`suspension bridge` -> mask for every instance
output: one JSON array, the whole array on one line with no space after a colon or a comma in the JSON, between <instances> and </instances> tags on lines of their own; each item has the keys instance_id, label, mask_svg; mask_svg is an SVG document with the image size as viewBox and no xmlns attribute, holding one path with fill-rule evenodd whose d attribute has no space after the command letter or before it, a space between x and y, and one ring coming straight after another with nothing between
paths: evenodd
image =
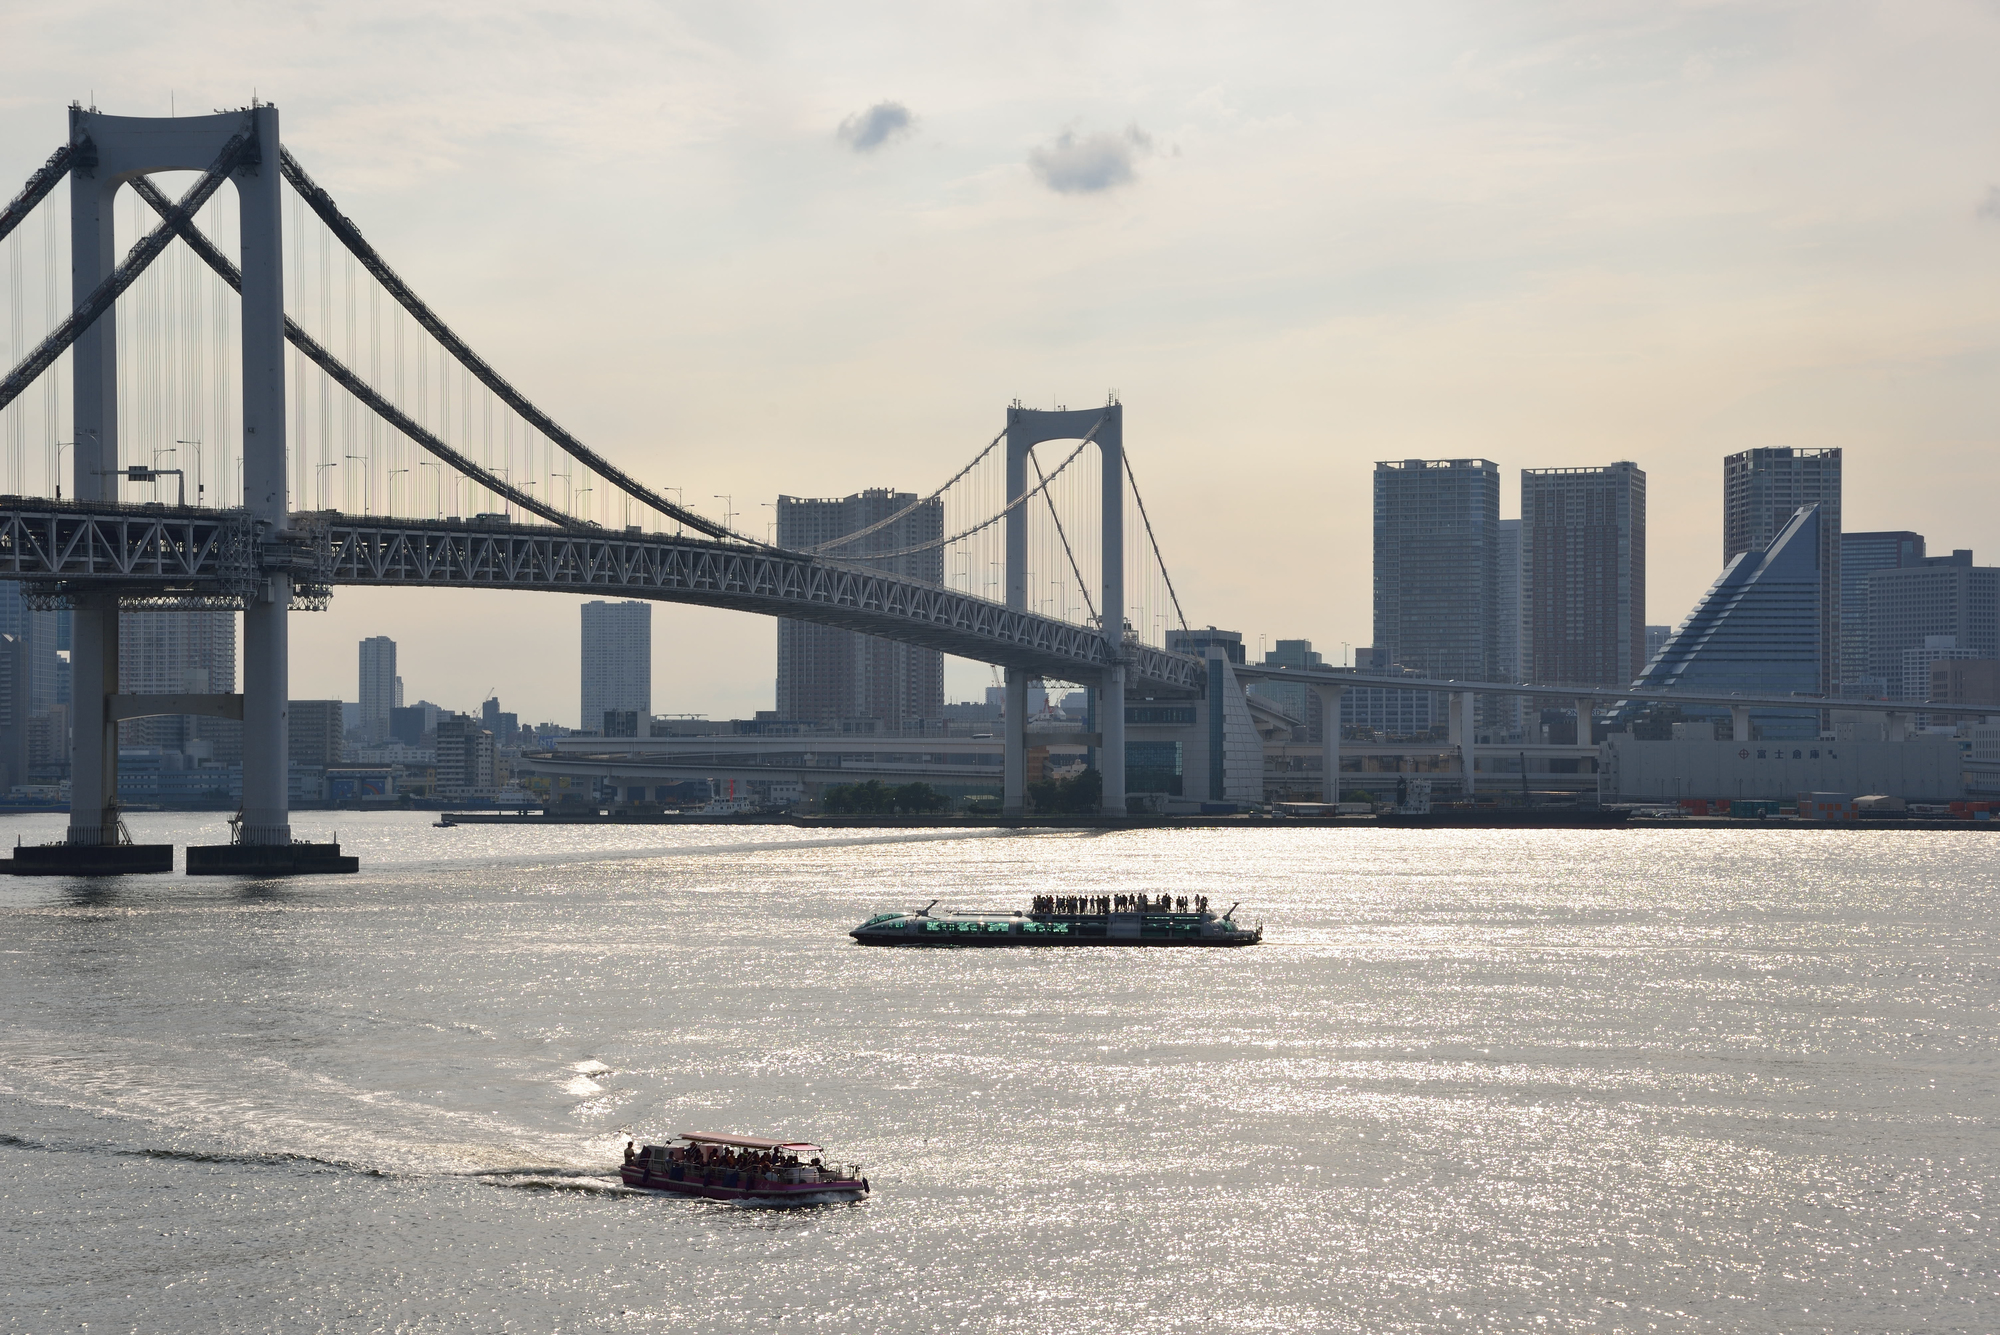
<instances>
[{"instance_id":1,"label":"suspension bridge","mask_svg":"<svg viewBox=\"0 0 2000 1335\"><path fill-rule=\"evenodd\" d=\"M1125 448L1123 406L1006 410L1004 428L936 490L877 523L801 550L738 531L731 499L720 522L591 449L498 372L405 281L280 140L278 109L256 103L203 117L126 118L72 105L67 138L0 213L9 336L0 399L0 579L18 581L31 608L71 611L70 821L61 844L17 851L10 870L72 874L171 869L171 847L131 844L118 815L118 724L155 714L241 719L243 804L230 844L189 849L188 870L270 873L353 868L335 847L293 841L287 796L288 614L325 608L336 586L427 586L600 594L698 604L840 627L995 665L1006 671L1003 811L1022 812L1027 764L1027 684L1037 676L1093 687L1105 814L1125 815L1128 721L1142 746L1194 747L1203 791L1224 798L1261 764L1240 684L1259 677L1309 686L1334 721L1347 688L1413 689L1410 679L1233 667L1213 647L1199 657L1167 650L1169 631L1188 629ZM120 690L120 611L140 608L242 614L243 690L141 694ZM1439 680L1425 686L1451 694L1470 792L1473 694L1552 695L1587 717L1594 701L1704 701L1686 693ZM1798 709L1807 700L1722 697L1742 738L1750 707ZM1323 726L1325 797L1338 798L1340 727ZM939 520L937 536L912 541L902 520L922 509ZM1907 715L1914 702L1838 701L1839 706ZM69 226L46 200L68 181ZM154 177L193 174L177 197Z\"/></svg>"},{"instance_id":2,"label":"suspension bridge","mask_svg":"<svg viewBox=\"0 0 2000 1335\"><path fill-rule=\"evenodd\" d=\"M337 585L467 587L601 594L700 604L841 627L999 666L1007 676L1006 809L1023 807L1027 683L1036 676L1092 685L1098 693L1105 812L1125 814L1125 695L1198 700L1210 692L1210 662L1163 648L1166 630L1186 625L1126 455L1120 403L1079 410L1008 407L1004 429L938 490L878 524L804 550L787 550L711 518L590 449L479 356L397 273L282 143L276 107L255 105L208 116L138 119L71 106L68 137L0 215L8 256L11 367L0 386L7 451L0 500L0 578L21 581L31 607L72 611L71 818L62 844L17 852L15 871L75 872L168 869L172 849L130 843L117 812L118 723L150 714L210 715L243 721L243 808L231 844L189 850L189 870L274 873L340 867L337 847L294 842L287 803L288 613L324 608ZM138 695L119 691L119 611L136 608L242 613L242 692ZM896 521L923 505L942 512L942 536L898 547ZM69 184L69 228L47 207L30 264L31 217L65 179ZM196 173L177 198L152 179L164 173ZM932 580L905 573L919 554L942 573ZM1075 442L1058 461L1036 453L1051 442ZM66 415L56 384L65 361L71 378ZM57 275L67 265L71 299L57 304ZM236 188L233 214L217 198L225 182ZM28 327L39 290L40 330Z\"/></svg>"}]
</instances>

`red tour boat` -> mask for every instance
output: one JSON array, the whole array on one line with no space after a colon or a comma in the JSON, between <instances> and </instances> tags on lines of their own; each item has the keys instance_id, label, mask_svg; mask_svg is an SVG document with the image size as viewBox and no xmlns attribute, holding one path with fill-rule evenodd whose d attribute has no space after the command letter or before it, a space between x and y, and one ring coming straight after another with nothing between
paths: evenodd
<instances>
[{"instance_id":1,"label":"red tour boat","mask_svg":"<svg viewBox=\"0 0 2000 1335\"><path fill-rule=\"evenodd\" d=\"M803 1204L860 1199L870 1192L860 1166L828 1163L823 1149L814 1143L735 1135L682 1132L666 1145L627 1145L620 1178L629 1187L717 1199L776 1204Z\"/></svg>"}]
</instances>

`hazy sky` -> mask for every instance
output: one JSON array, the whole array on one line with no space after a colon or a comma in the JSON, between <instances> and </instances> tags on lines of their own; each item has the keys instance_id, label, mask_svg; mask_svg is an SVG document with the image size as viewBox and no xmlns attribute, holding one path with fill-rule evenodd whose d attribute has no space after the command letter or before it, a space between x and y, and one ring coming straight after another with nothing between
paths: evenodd
<instances>
[{"instance_id":1,"label":"hazy sky","mask_svg":"<svg viewBox=\"0 0 2000 1335\"><path fill-rule=\"evenodd\" d=\"M907 4L101 4L0 6L0 168L18 181L60 141L70 98L131 115L275 101L291 148L444 318L576 434L653 484L737 500L935 486L999 428L1007 401L1093 403L1114 386L1127 406L1127 439L1190 617L1260 636L1308 637L1329 654L1370 639L1369 468L1377 458L1486 456L1508 469L1502 514L1518 513L1517 469L1634 459L1650 474L1649 621L1676 622L1720 568L1720 456L1751 445L1844 446L1847 528L1910 528L2000 562L1995 416L2000 407L2000 3L1899 3ZM471 709L490 687L522 715L575 722L578 599L536 595L341 590L330 613L293 617L294 694L355 696L355 640L375 632L399 639L408 694ZM657 604L654 710L731 715L771 706L775 632L768 620Z\"/></svg>"}]
</instances>

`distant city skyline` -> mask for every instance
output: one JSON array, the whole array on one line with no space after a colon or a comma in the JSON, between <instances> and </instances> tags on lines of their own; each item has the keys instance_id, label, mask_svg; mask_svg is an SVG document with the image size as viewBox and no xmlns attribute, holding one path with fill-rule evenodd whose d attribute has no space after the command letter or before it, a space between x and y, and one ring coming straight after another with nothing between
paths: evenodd
<instances>
[{"instance_id":1,"label":"distant city skyline","mask_svg":"<svg viewBox=\"0 0 2000 1335\"><path fill-rule=\"evenodd\" d=\"M1498 508L1499 495L1509 489L1500 484L1504 467L1487 460L1411 460L1376 463L1378 518L1387 516L1392 528L1378 531L1378 550L1403 551L1395 560L1415 559L1410 554L1421 552L1424 541L1439 534L1463 540L1466 525L1453 519L1454 506L1470 505L1481 517ZM1630 623L1619 641L1626 646L1617 652L1631 655L1637 664L1632 680L1665 643L1675 626L1691 611L1666 611L1663 620L1650 621L1647 612L1658 618L1664 609L1648 606L1645 593L1646 485L1644 470L1629 462L1605 467L1556 469L1522 468L1521 510L1536 511L1530 488L1592 486L1615 476L1623 478L1624 501L1611 500L1616 489L1605 493L1604 504L1627 506L1628 518L1618 521L1612 512L1609 549L1614 569L1622 562L1633 567L1634 586L1623 595L1615 596L1610 606L1626 609L1616 615ZM1763 531L1771 516L1809 490L1822 510L1840 510L1843 467L1840 452L1775 450L1744 452L1719 459L1724 478L1722 514L1726 542L1763 544L1770 539ZM1524 576L1532 551L1524 548L1521 518L1494 522L1490 561L1497 578L1481 577L1481 590L1489 583L1493 615L1481 619L1492 621L1488 671L1494 679L1586 680L1569 672L1537 673L1532 656L1532 609L1523 600L1524 593L1530 593L1535 581ZM1855 619L1839 615L1866 598L1867 574L1883 564L1945 564L1945 558L1923 558L1926 538L1912 530L1889 530L1843 535L1838 546L1854 554L1858 568L1837 574L1829 581L1828 598L1834 618L1836 643L1827 658L1837 677L1855 652L1865 652L1866 635L1855 636ZM691 610L666 603L656 604L640 601L614 605L593 599L585 608L618 606L645 610L648 630L637 639L629 628L623 638L636 649L643 639L648 665L639 675L645 677L647 697L640 716L656 713L748 718L769 705L759 703L740 709L701 707L703 702L684 699L652 705L650 609L656 606L669 613ZM991 674L987 665L946 658L943 702L978 699L989 687L978 678ZM1508 701L1496 700L1488 704L1489 715L1481 726L1520 726L1518 706L1510 709ZM524 719L590 729L587 701L576 724L563 721L562 710L529 710L516 716ZM1768 471L1750 464L1778 458L1783 472L1775 488L1759 479L1757 492L1747 480ZM1903 669L1900 664L1891 671L1889 682L1870 674L1859 687L1876 693L1899 686ZM915 499L913 495L882 491L887 513ZM797 528L797 521L791 521L786 541L801 542L814 535ZM1382 667L1396 660L1384 645L1371 647ZM1822 561L1826 558L1822 517L1813 523ZM1615 537L1620 522L1632 530L1629 540ZM802 502L780 497L796 507L805 504L824 507L836 502ZM1625 554L1620 542L1636 540L1636 551ZM1580 494L1565 505L1590 507ZM479 712L476 701L459 706L466 712ZM1509 562L1522 568L1509 582ZM1966 549L1958 549L1959 564L1970 560ZM1380 577L1373 580L1379 599L1384 587ZM398 701L403 685L399 674L394 680ZM1395 499L1398 486L1408 493L1400 500ZM934 514L926 520L934 530L938 520ZM1577 593L1563 596L1574 607ZM826 533L834 533L844 527L836 523ZM640 709L635 701L619 707ZM1430 478L1433 473L1444 480L1442 485ZM1574 637L1574 631L1553 632ZM1876 554L1877 546L1890 556ZM1383 638L1379 624L1375 638ZM1615 684L1608 675L1604 684ZM1508 718L1491 712L1496 708ZM859 501L860 493L847 500ZM1397 517L1407 511L1408 520ZM1918 673L1920 665L1907 670ZM1269 630L1259 637L1269 639ZM1459 675L1446 671L1438 675Z\"/></svg>"},{"instance_id":2,"label":"distant city skyline","mask_svg":"<svg viewBox=\"0 0 2000 1335\"><path fill-rule=\"evenodd\" d=\"M1483 456L1514 469L1634 460L1649 473L1649 618L1677 621L1717 574L1716 459L1751 448L1844 449L1847 530L1921 530L1938 546L2000 551L1989 373L2000 352L2000 217L1991 152L1965 130L1999 111L2000 15L1971 7L1579 6L1292 7L1255 19L1227 7L1067 8L1023 24L1006 9L956 11L927 25L885 8L659 12L643 24L587 13L542 36L528 79L519 31L503 13L417 17L407 38L282 10L249 29L199 0L176 9L47 10L17 36L0 152L19 178L48 156L73 96L128 115L277 99L293 147L423 296L500 371L618 465L717 517L789 494L843 496L886 479L925 494L998 430L1006 403L1094 403L1115 386L1127 408L1127 444L1188 617L1337 645L1369 638L1370 494L1360 475L1375 458ZM407 681L464 682L469 705L490 685L530 716L567 716L578 665L518 650L576 615L562 599L348 589L293 631L297 691L346 694L354 642L380 632L403 643ZM656 699L688 711L747 715L770 697L768 622L678 606L657 614ZM1049 170L1063 135L1080 145L1109 134L1117 169L1085 180ZM909 111L906 133L865 146L839 127L888 99ZM985 673L952 664L945 695L976 693ZM211 30L232 33L226 51L191 45ZM107 46L107 23L138 35Z\"/></svg>"}]
</instances>

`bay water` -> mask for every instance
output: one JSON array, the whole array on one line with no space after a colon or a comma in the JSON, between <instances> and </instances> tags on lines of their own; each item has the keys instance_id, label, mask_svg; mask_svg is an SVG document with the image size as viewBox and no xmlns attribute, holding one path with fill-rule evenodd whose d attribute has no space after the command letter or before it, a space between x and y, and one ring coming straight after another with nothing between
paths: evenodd
<instances>
[{"instance_id":1,"label":"bay water","mask_svg":"<svg viewBox=\"0 0 2000 1335\"><path fill-rule=\"evenodd\" d=\"M2000 880L1995 833L1858 830L1445 831L1283 828L1101 832L810 831L764 827L435 827L427 814L300 814L295 831L361 855L361 875L264 881L173 877L0 881L0 1328L11 1331L1989 1331L2000 1327ZM1266 928L1264 944L1240 950L895 950L860 947L844 934L873 912L924 905L1020 908L1031 894L1202 893ZM616 1179L623 1144L688 1129L806 1137L863 1166L875 1191L864 1203L776 1211L627 1192ZM138 841L217 842L227 833L212 815L131 816ZM56 836L62 817L11 816L0 829L33 843Z\"/></svg>"}]
</instances>

